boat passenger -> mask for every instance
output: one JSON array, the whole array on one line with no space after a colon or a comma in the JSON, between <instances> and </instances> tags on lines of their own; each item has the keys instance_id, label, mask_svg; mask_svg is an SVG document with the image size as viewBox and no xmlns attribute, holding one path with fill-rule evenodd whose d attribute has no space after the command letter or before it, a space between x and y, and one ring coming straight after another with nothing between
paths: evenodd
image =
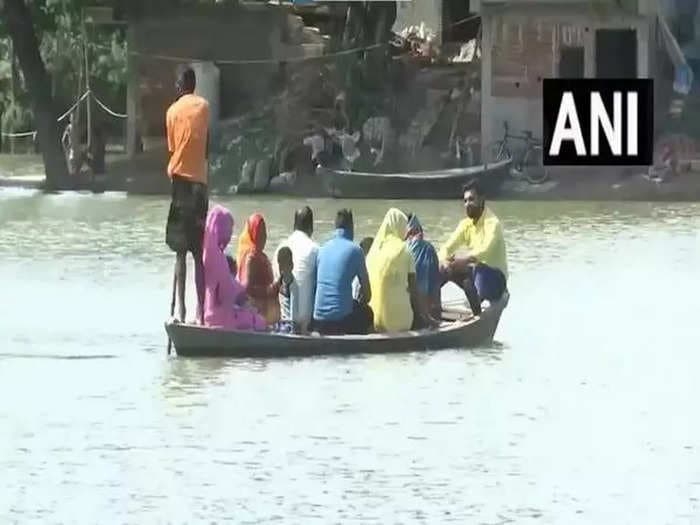
<instances>
[{"instance_id":1,"label":"boat passenger","mask_svg":"<svg viewBox=\"0 0 700 525\"><path fill-rule=\"evenodd\" d=\"M278 296L281 283L280 279L274 280L271 263L264 251L267 239L267 234L265 220L261 214L255 213L248 218L244 230L239 239L237 255L238 271L238 279L245 287L252 305L262 314L270 326L279 321L279 307Z\"/></svg>"},{"instance_id":2,"label":"boat passenger","mask_svg":"<svg viewBox=\"0 0 700 525\"><path fill-rule=\"evenodd\" d=\"M263 331L267 328L265 320L252 309L245 306L248 299L244 288L231 274L224 251L231 239L234 222L230 212L223 207L216 205L209 211L206 222L203 245L203 260L205 280L204 323L207 326L232 330L250 330Z\"/></svg>"},{"instance_id":3,"label":"boat passenger","mask_svg":"<svg viewBox=\"0 0 700 525\"><path fill-rule=\"evenodd\" d=\"M398 332L410 330L414 323L414 317L433 325L418 302L416 291L416 275L415 264L405 242L408 223L407 215L393 207L387 213L375 237L367 258L367 268L373 293L370 304L374 313L374 327L376 332Z\"/></svg>"},{"instance_id":4,"label":"boat passenger","mask_svg":"<svg viewBox=\"0 0 700 525\"><path fill-rule=\"evenodd\" d=\"M232 256L227 254L226 257L231 276L235 281L237 286L241 286L237 276L238 272L238 267L236 261ZM249 301L247 294L246 293L245 300L240 303L239 306L250 306Z\"/></svg>"},{"instance_id":5,"label":"boat passenger","mask_svg":"<svg viewBox=\"0 0 700 525\"><path fill-rule=\"evenodd\" d=\"M453 281L464 289L472 311L476 316L482 312L481 301L486 300L492 302L500 299L507 288L507 279L508 275L506 249L501 223L497 216L486 206L483 190L477 180L473 179L463 187L463 197L466 216L459 224L448 240L441 248L438 255L441 263L442 282ZM468 252L465 258L456 258L455 254L461 248L466 248Z\"/></svg>"},{"instance_id":6,"label":"boat passenger","mask_svg":"<svg viewBox=\"0 0 700 525\"><path fill-rule=\"evenodd\" d=\"M360 247L353 242L354 228L352 211L343 208L337 214L335 223L336 229L332 238L319 248L317 262L317 283L314 307L313 329L324 335L359 334L367 334L373 323L373 315L368 303L371 298L371 291L364 256ZM355 277L359 278L363 301L354 301L352 295L352 283Z\"/></svg>"},{"instance_id":7,"label":"boat passenger","mask_svg":"<svg viewBox=\"0 0 700 525\"><path fill-rule=\"evenodd\" d=\"M361 240L359 244L362 250L366 261L367 254L368 254L373 242L373 237L366 237ZM353 300L357 301L362 302L361 288L360 283L357 277L353 281Z\"/></svg>"},{"instance_id":8,"label":"boat passenger","mask_svg":"<svg viewBox=\"0 0 700 525\"><path fill-rule=\"evenodd\" d=\"M274 331L278 333L296 334L300 332L299 327L293 319L298 318L299 287L293 274L294 265L292 251L288 246L282 246L277 253L277 261L279 269L281 281L281 286L279 294L280 312L280 321L274 326Z\"/></svg>"},{"instance_id":9,"label":"boat passenger","mask_svg":"<svg viewBox=\"0 0 700 525\"><path fill-rule=\"evenodd\" d=\"M233 278L237 278L237 264L235 259L230 255L226 255L226 259L228 264L231 275Z\"/></svg>"},{"instance_id":10,"label":"boat passenger","mask_svg":"<svg viewBox=\"0 0 700 525\"><path fill-rule=\"evenodd\" d=\"M307 333L313 315L314 299L316 284L316 261L319 247L311 238L313 234L313 213L310 207L306 206L295 212L294 221L294 231L281 244L277 251L286 246L291 250L293 261L293 275L299 290L296 312L293 319L303 333ZM279 279L278 253L274 258L274 269L275 277Z\"/></svg>"},{"instance_id":11,"label":"boat passenger","mask_svg":"<svg viewBox=\"0 0 700 525\"><path fill-rule=\"evenodd\" d=\"M359 244L365 256L366 257L370 250L372 246L374 239L373 237L366 237L361 240Z\"/></svg>"},{"instance_id":12,"label":"boat passenger","mask_svg":"<svg viewBox=\"0 0 700 525\"><path fill-rule=\"evenodd\" d=\"M408 230L406 238L407 246L413 258L416 268L416 283L418 298L432 317L440 319L441 314L441 281L439 259L436 251L433 245L424 239L424 233L423 228L416 214L410 214L408 218Z\"/></svg>"}]
</instances>

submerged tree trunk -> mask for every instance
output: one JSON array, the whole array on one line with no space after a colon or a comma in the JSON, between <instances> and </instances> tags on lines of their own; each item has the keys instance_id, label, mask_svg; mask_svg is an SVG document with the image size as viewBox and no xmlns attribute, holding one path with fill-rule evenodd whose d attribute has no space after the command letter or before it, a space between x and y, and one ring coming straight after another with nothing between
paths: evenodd
<instances>
[{"instance_id":1,"label":"submerged tree trunk","mask_svg":"<svg viewBox=\"0 0 700 525\"><path fill-rule=\"evenodd\" d=\"M20 65L33 106L37 131L46 174L46 186L50 189L58 189L66 187L69 181L66 161L61 144L61 134L51 90L51 83L41 56L31 14L24 0L0 0L0 12L4 20Z\"/></svg>"}]
</instances>

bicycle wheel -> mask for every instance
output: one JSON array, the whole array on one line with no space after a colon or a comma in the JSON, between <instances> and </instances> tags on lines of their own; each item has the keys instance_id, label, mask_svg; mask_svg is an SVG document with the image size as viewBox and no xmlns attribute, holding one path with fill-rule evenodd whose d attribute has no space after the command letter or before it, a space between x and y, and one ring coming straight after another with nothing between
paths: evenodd
<instances>
[{"instance_id":1,"label":"bicycle wheel","mask_svg":"<svg viewBox=\"0 0 700 525\"><path fill-rule=\"evenodd\" d=\"M543 163L543 148L540 146L531 146L525 154L522 164L522 174L526 181L532 184L540 184L547 181L549 178L549 173L547 168Z\"/></svg>"}]
</instances>

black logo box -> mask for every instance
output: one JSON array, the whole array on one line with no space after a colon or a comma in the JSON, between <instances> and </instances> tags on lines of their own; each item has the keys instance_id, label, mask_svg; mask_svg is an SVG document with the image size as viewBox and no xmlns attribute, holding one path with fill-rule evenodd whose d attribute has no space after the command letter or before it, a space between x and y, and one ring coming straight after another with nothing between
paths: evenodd
<instances>
[{"instance_id":1,"label":"black logo box","mask_svg":"<svg viewBox=\"0 0 700 525\"><path fill-rule=\"evenodd\" d=\"M653 162L654 120L653 79L543 79L543 160L545 165L560 166L650 166ZM590 136L591 132L590 113L590 97L593 92L599 93L611 120L613 116L613 92L621 92L623 101L622 132L623 150L620 156L613 155L604 133L600 129L600 154L596 156L590 154ZM577 155L573 141L563 141L558 155L550 157L549 152L562 98L565 92L572 92L586 148L586 156ZM628 92L636 92L638 99L638 150L637 155L627 155L626 144L628 131L626 127L627 117L626 101Z\"/></svg>"}]
</instances>

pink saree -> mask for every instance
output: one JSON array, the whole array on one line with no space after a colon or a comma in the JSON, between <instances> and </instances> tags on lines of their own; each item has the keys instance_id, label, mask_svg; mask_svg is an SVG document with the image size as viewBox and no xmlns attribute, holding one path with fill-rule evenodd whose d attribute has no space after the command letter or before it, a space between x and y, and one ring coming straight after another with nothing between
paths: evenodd
<instances>
[{"instance_id":1,"label":"pink saree","mask_svg":"<svg viewBox=\"0 0 700 525\"><path fill-rule=\"evenodd\" d=\"M233 330L249 330L262 331L266 330L266 321L252 309L241 305L246 299L245 288L231 275L224 251L232 236L234 222L231 213L225 208L216 204L208 213L204 235L203 252L203 258L205 281L204 324L209 327Z\"/></svg>"}]
</instances>

